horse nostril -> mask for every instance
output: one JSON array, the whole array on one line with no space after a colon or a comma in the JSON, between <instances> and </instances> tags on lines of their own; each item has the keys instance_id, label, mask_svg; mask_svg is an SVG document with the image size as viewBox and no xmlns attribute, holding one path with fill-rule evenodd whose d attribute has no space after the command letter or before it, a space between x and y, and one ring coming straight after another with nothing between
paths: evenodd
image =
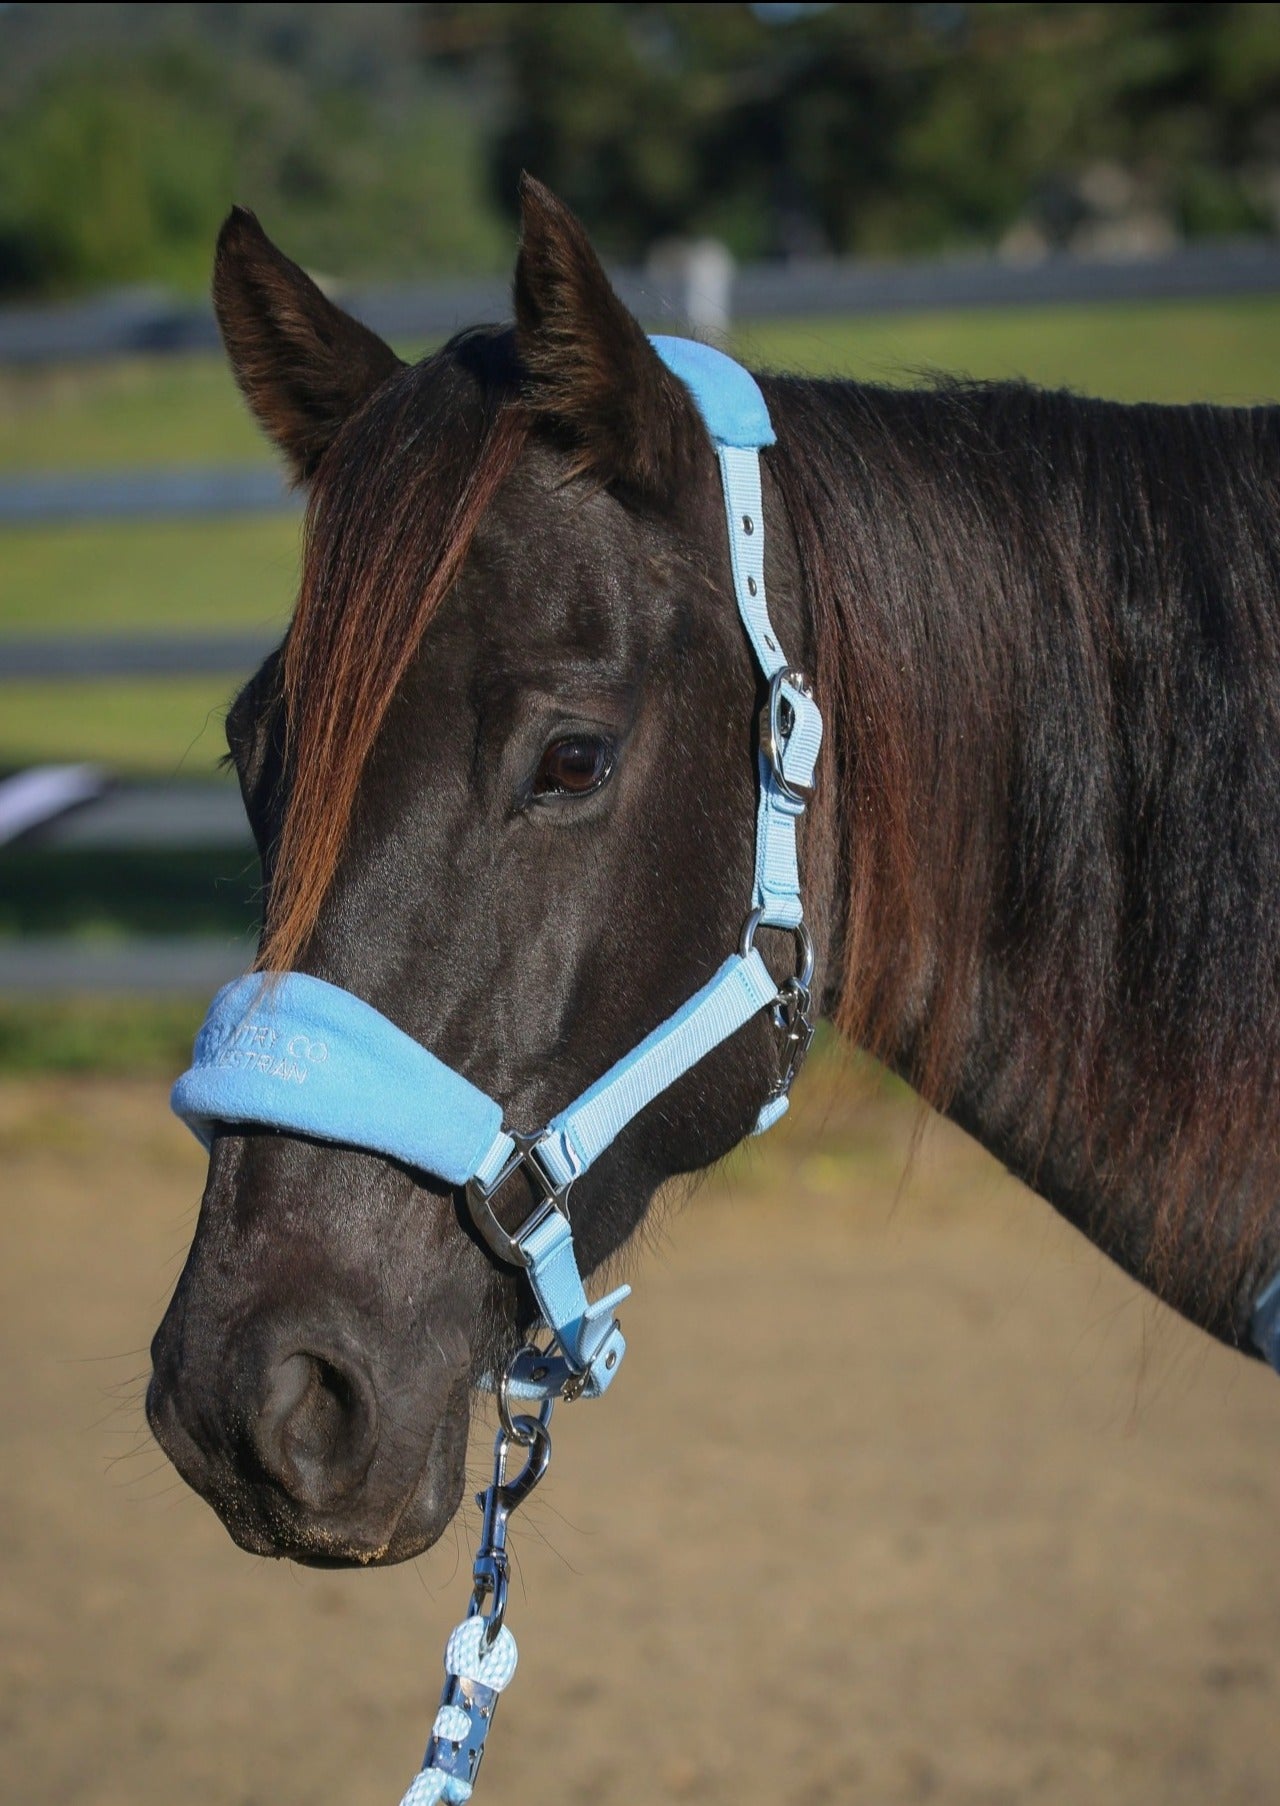
<instances>
[{"instance_id":1,"label":"horse nostril","mask_svg":"<svg viewBox=\"0 0 1280 1806\"><path fill-rule=\"evenodd\" d=\"M299 1350L282 1357L271 1369L254 1429L259 1455L268 1471L297 1502L311 1509L324 1509L361 1483L371 1462L377 1436L376 1401L370 1379L354 1365L335 1361L331 1356Z\"/></svg>"}]
</instances>

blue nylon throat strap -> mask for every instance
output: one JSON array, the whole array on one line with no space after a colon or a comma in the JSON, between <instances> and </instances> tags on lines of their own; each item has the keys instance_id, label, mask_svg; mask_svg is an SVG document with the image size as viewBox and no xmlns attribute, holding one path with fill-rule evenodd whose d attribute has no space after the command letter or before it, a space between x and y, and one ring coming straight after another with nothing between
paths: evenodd
<instances>
[{"instance_id":1,"label":"blue nylon throat strap","mask_svg":"<svg viewBox=\"0 0 1280 1806\"><path fill-rule=\"evenodd\" d=\"M641 1110L754 1016L768 1009L783 1037L781 1076L760 1110L753 1134L769 1128L786 1111L790 1084L812 1038L810 1008L813 956L801 902L795 828L813 791L823 725L807 679L788 665L768 615L764 574L764 530L759 452L775 438L763 396L751 375L719 351L692 341L656 337L653 348L693 395L715 447L722 481L734 592L742 622L769 693L760 718L759 783L753 892L740 946L705 985L536 1135L518 1135L504 1126L502 1106L353 994L303 973L245 975L218 992L196 1040L192 1066L175 1084L171 1106L207 1146L218 1124L255 1123L392 1156L465 1191L475 1225L497 1257L525 1269L551 1343L549 1350L524 1350L507 1377L512 1396L528 1398L599 1396L612 1381L626 1348L614 1311L630 1291L626 1285L590 1304L578 1268L567 1202L571 1188ZM753 943L761 925L791 931L798 942L797 972L779 988ZM521 1171L539 1200L529 1218L510 1234L492 1210L496 1194Z\"/></svg>"}]
</instances>

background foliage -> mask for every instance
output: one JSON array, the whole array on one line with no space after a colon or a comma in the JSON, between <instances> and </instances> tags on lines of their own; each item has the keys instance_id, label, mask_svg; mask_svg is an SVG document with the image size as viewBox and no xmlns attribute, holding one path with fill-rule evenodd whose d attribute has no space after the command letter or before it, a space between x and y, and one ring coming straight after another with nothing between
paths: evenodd
<instances>
[{"instance_id":1,"label":"background foliage","mask_svg":"<svg viewBox=\"0 0 1280 1806\"><path fill-rule=\"evenodd\" d=\"M138 280L202 287L211 235L233 196L254 206L312 268L360 276L490 270L505 261L518 169L532 168L570 200L609 253L634 260L671 235L716 234L742 257L832 252L905 253L969 247L1156 250L1181 235L1276 231L1280 222L1280 7L1273 5L219 5L9 6L0 11L0 295L51 294Z\"/></svg>"},{"instance_id":2,"label":"background foliage","mask_svg":"<svg viewBox=\"0 0 1280 1806\"><path fill-rule=\"evenodd\" d=\"M19 6L0 11L0 294L56 294L126 282L155 281L195 291L206 286L213 237L233 198L255 207L312 270L370 276L494 269L509 252L508 234L484 194L479 120L457 80L437 77L413 52L415 8L367 6L159 6Z\"/></svg>"}]
</instances>

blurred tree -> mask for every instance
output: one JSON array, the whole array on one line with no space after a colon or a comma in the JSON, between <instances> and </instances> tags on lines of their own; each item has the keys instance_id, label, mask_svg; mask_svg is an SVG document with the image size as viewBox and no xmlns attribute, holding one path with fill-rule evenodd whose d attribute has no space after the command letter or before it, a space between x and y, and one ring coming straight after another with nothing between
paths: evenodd
<instances>
[{"instance_id":1,"label":"blurred tree","mask_svg":"<svg viewBox=\"0 0 1280 1806\"><path fill-rule=\"evenodd\" d=\"M1280 230L1280 4L265 4L252 6L139 4L0 7L0 293L49 292L135 279L203 286L212 231L232 198L254 205L295 254L324 273L369 275L497 269L508 261L518 170L527 166L563 194L612 256L637 260L667 236L720 236L741 258L817 252L912 253L958 247L1155 249L1181 235Z\"/></svg>"},{"instance_id":2,"label":"blurred tree","mask_svg":"<svg viewBox=\"0 0 1280 1806\"><path fill-rule=\"evenodd\" d=\"M232 142L228 124L200 105L198 70L180 58L168 56L149 69L123 68L105 83L98 68L65 68L26 105L7 112L0 122L0 288L53 288L108 282L143 273L161 279L181 278L194 254L208 263L209 247L232 184Z\"/></svg>"},{"instance_id":3,"label":"blurred tree","mask_svg":"<svg viewBox=\"0 0 1280 1806\"><path fill-rule=\"evenodd\" d=\"M567 197L613 254L632 258L665 233L718 233L742 256L808 249L881 252L992 244L1021 223L1039 243L1113 238L1276 229L1280 221L1280 7L1269 5L934 4L930 5L560 5L423 6L423 49L435 66L470 69L497 95L501 123L489 141L490 193L510 212L519 168L529 166Z\"/></svg>"},{"instance_id":4,"label":"blurred tree","mask_svg":"<svg viewBox=\"0 0 1280 1806\"><path fill-rule=\"evenodd\" d=\"M213 236L232 200L253 206L294 255L321 272L360 277L498 269L510 257L510 235L484 194L480 120L455 83L423 67L414 53L415 8L362 6L0 8L0 293L66 291L147 279L199 290L207 284Z\"/></svg>"}]
</instances>

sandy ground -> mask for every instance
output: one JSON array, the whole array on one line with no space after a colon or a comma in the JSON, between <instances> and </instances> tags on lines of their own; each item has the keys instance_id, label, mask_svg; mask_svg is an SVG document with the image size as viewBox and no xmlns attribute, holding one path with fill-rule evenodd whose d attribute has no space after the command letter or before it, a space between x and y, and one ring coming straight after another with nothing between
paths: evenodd
<instances>
[{"instance_id":1,"label":"sandy ground","mask_svg":"<svg viewBox=\"0 0 1280 1806\"><path fill-rule=\"evenodd\" d=\"M498 1719L478 1797L552 1806L670 1801L1076 1806L1255 1806L1280 1800L1280 1384L1162 1314L952 1130L930 1131L906 1188L897 1188L908 1118L885 1099L829 1107L821 1077L790 1136L713 1182L635 1260L628 1368L606 1403L560 1414L551 1478L514 1531L522 1575L511 1607L522 1667ZM416 1765L439 1687L441 1639L465 1603L467 1554L460 1536L405 1570L316 1574L247 1558L163 1464L141 1425L145 1346L181 1260L198 1196L202 1164L151 1084L43 1082L0 1087L3 1588L0 1592L0 1798L10 1806L394 1806Z\"/></svg>"}]
</instances>

